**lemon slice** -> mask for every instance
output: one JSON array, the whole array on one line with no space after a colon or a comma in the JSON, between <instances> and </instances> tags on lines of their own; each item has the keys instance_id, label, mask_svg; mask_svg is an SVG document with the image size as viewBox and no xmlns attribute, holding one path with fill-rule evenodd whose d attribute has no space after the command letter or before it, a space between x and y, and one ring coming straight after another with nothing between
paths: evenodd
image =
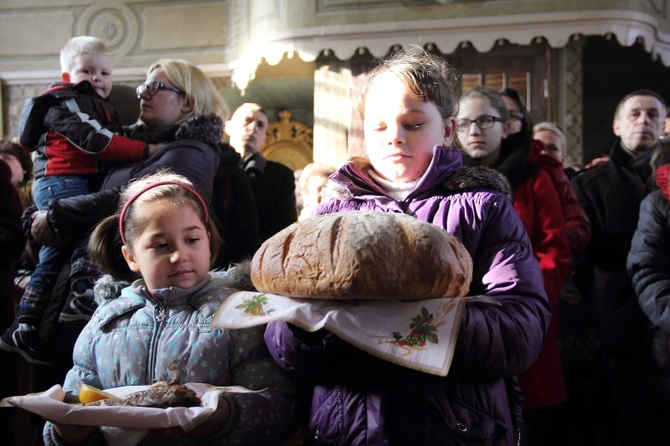
<instances>
[{"instance_id":1,"label":"lemon slice","mask_svg":"<svg viewBox=\"0 0 670 446\"><path fill-rule=\"evenodd\" d=\"M86 384L82 384L79 395L79 399L82 404L87 404L96 401L106 399L115 399L116 397L93 386Z\"/></svg>"}]
</instances>

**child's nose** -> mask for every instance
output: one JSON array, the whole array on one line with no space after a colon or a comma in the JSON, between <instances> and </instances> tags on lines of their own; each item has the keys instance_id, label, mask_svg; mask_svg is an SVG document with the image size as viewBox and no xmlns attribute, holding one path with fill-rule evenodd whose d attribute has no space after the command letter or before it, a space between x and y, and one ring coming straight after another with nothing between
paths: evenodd
<instances>
[{"instance_id":1,"label":"child's nose","mask_svg":"<svg viewBox=\"0 0 670 446\"><path fill-rule=\"evenodd\" d=\"M400 126L388 126L387 129L388 141L389 145L402 144L405 138L405 134L404 129Z\"/></svg>"},{"instance_id":2,"label":"child's nose","mask_svg":"<svg viewBox=\"0 0 670 446\"><path fill-rule=\"evenodd\" d=\"M476 122L473 121L470 125L469 130L469 134L474 135L479 135L481 132L481 130L479 126Z\"/></svg>"},{"instance_id":3,"label":"child's nose","mask_svg":"<svg viewBox=\"0 0 670 446\"><path fill-rule=\"evenodd\" d=\"M170 257L170 259L172 263L176 263L185 259L185 253L183 249L179 248L178 248L173 251L173 252Z\"/></svg>"}]
</instances>

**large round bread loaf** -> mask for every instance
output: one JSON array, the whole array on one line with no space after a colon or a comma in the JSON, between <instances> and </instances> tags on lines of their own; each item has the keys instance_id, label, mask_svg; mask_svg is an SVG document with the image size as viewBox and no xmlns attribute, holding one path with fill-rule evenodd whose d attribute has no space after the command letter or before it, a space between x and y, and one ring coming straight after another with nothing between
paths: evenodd
<instances>
[{"instance_id":1,"label":"large round bread loaf","mask_svg":"<svg viewBox=\"0 0 670 446\"><path fill-rule=\"evenodd\" d=\"M418 299L462 296L467 293L472 275L472 259L459 239L433 224L420 221L408 215L358 211L318 216L291 225L264 242L252 259L252 282L258 291L300 298L343 299Z\"/></svg>"}]
</instances>

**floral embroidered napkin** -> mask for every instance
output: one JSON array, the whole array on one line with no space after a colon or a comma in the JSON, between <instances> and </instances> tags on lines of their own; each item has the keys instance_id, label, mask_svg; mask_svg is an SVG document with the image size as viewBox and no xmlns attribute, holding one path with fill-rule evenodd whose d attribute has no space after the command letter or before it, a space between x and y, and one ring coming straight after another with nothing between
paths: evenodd
<instances>
[{"instance_id":1,"label":"floral embroidered napkin","mask_svg":"<svg viewBox=\"0 0 670 446\"><path fill-rule=\"evenodd\" d=\"M231 295L217 310L211 322L212 326L235 329L249 327L279 320L286 321L311 332L324 328L351 344L373 355L402 366L441 376L446 376L450 366L465 304L470 300L482 298L473 296L406 301L386 300L333 300L299 299L265 293L240 291Z\"/></svg>"}]
</instances>

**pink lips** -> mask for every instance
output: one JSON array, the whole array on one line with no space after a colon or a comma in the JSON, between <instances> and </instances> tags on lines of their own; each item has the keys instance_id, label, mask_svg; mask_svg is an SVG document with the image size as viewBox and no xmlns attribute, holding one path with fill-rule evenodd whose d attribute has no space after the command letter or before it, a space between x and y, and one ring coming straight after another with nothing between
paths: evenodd
<instances>
[{"instance_id":1,"label":"pink lips","mask_svg":"<svg viewBox=\"0 0 670 446\"><path fill-rule=\"evenodd\" d=\"M192 271L188 270L181 270L169 275L171 276L169 277L179 277L187 275L192 273Z\"/></svg>"},{"instance_id":2,"label":"pink lips","mask_svg":"<svg viewBox=\"0 0 670 446\"><path fill-rule=\"evenodd\" d=\"M485 144L484 143L483 141L469 141L467 144L468 146L481 147Z\"/></svg>"},{"instance_id":3,"label":"pink lips","mask_svg":"<svg viewBox=\"0 0 670 446\"><path fill-rule=\"evenodd\" d=\"M395 153L389 155L384 158L385 160L396 161L402 160L408 158L409 158L409 156L401 153Z\"/></svg>"}]
</instances>

